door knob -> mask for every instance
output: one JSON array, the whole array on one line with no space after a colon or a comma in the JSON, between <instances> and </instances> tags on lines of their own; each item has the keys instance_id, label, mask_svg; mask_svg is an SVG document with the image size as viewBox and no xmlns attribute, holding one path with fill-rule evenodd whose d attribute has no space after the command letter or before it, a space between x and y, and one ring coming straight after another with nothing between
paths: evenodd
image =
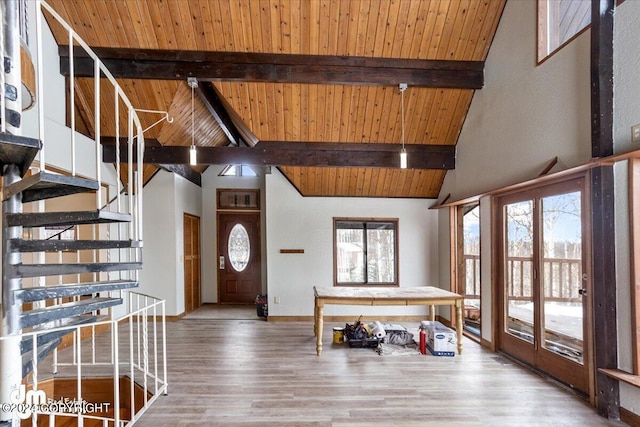
<instances>
[{"instance_id":1,"label":"door knob","mask_svg":"<svg viewBox=\"0 0 640 427\"><path fill-rule=\"evenodd\" d=\"M587 295L587 289L585 288L583 288L578 290L578 293L583 296Z\"/></svg>"}]
</instances>

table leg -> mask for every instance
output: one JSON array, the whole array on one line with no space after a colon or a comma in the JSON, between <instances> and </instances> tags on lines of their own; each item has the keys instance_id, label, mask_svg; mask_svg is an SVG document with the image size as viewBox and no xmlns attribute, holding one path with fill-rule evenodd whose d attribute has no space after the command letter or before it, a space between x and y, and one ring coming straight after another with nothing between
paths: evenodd
<instances>
[{"instance_id":1,"label":"table leg","mask_svg":"<svg viewBox=\"0 0 640 427\"><path fill-rule=\"evenodd\" d=\"M317 331L318 311L318 307L317 298L318 297L314 298L314 325L313 329L314 333L314 336L317 337Z\"/></svg>"},{"instance_id":2,"label":"table leg","mask_svg":"<svg viewBox=\"0 0 640 427\"><path fill-rule=\"evenodd\" d=\"M462 350L463 344L462 346L463 332L463 318L462 301L458 300L456 303L456 318L457 324L456 328L457 334L457 343L458 355L462 354Z\"/></svg>"},{"instance_id":3,"label":"table leg","mask_svg":"<svg viewBox=\"0 0 640 427\"><path fill-rule=\"evenodd\" d=\"M316 328L316 347L317 355L320 356L322 349L323 324L323 304L319 303L317 306Z\"/></svg>"},{"instance_id":4,"label":"table leg","mask_svg":"<svg viewBox=\"0 0 640 427\"><path fill-rule=\"evenodd\" d=\"M435 305L430 305L430 313L429 311L430 317L430 321L435 321Z\"/></svg>"}]
</instances>

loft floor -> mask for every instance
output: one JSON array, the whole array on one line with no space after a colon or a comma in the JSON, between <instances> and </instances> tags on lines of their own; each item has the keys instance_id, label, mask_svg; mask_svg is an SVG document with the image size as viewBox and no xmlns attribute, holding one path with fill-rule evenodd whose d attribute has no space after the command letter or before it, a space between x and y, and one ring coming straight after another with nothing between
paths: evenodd
<instances>
[{"instance_id":1,"label":"loft floor","mask_svg":"<svg viewBox=\"0 0 640 427\"><path fill-rule=\"evenodd\" d=\"M324 347L321 357L316 356L312 322L266 322L262 320L184 320L167 323L169 371L169 395L160 397L136 425L143 426L409 426L441 425L456 426L506 425L531 426L619 426L624 424L603 419L580 398L548 381L465 339L463 355L451 358L416 355L380 356L370 349L349 349L345 345L331 345L332 327L339 324L325 323ZM410 331L417 332L417 324L405 324Z\"/></svg>"}]
</instances>

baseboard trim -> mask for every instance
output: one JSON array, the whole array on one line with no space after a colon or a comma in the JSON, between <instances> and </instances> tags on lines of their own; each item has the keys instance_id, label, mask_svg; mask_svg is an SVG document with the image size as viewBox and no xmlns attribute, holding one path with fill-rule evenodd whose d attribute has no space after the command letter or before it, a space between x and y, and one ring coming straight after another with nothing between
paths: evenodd
<instances>
[{"instance_id":1,"label":"baseboard trim","mask_svg":"<svg viewBox=\"0 0 640 427\"><path fill-rule=\"evenodd\" d=\"M621 407L619 408L620 414L620 421L621 421L633 427L640 427L640 415L636 414L625 408Z\"/></svg>"},{"instance_id":2,"label":"baseboard trim","mask_svg":"<svg viewBox=\"0 0 640 427\"><path fill-rule=\"evenodd\" d=\"M165 315L165 322L176 322L182 319L187 313L183 313L173 316ZM130 317L127 316L118 320L119 325L128 323L131 319L135 322L137 322L139 316L135 315ZM146 316L148 321L154 321L158 322L162 320L162 316L159 314L155 316L150 315Z\"/></svg>"},{"instance_id":3,"label":"baseboard trim","mask_svg":"<svg viewBox=\"0 0 640 427\"><path fill-rule=\"evenodd\" d=\"M414 322L418 322L426 319L425 316L362 316L359 320L366 322L376 321L395 322L409 321ZM279 322L314 322L314 316L276 316L268 315L268 321ZM358 320L359 316L323 316L323 320L326 322L347 322L352 323Z\"/></svg>"},{"instance_id":4,"label":"baseboard trim","mask_svg":"<svg viewBox=\"0 0 640 427\"><path fill-rule=\"evenodd\" d=\"M180 320L187 314L184 312L176 316L165 316L166 321L173 322L175 322Z\"/></svg>"}]
</instances>

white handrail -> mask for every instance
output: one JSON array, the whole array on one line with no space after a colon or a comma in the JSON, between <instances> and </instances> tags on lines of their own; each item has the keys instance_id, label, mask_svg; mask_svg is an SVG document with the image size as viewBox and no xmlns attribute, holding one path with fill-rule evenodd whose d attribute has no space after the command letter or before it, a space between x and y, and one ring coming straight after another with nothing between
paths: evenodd
<instances>
[{"instance_id":1,"label":"white handrail","mask_svg":"<svg viewBox=\"0 0 640 427\"><path fill-rule=\"evenodd\" d=\"M82 402L83 391L81 378L95 370L100 373L104 367L112 366L114 388L113 417L64 412L64 408L42 408L33 412L32 421L43 415L49 415L50 424L57 417L76 417L80 426L85 420L94 419L105 420L117 426L130 426L141 416L160 395L168 393L166 349L166 328L165 301L144 294L131 291L127 293L129 313L116 320L107 320L83 325L60 327L47 330L30 332L19 335L18 338L31 340L33 344L32 372L30 382L34 391L39 389L40 373L41 369L36 360L39 348L38 339L45 334L63 331L73 335L71 351L61 350L57 356L57 366L51 365L52 373L60 367L75 367L75 376L77 380L77 401ZM130 400L131 418L127 421L120 419L121 400L120 395L121 390L119 381L123 368L130 373ZM89 353L83 349L82 339L89 334L91 339L86 341L93 347L100 343L111 347L111 351L102 350L95 353L96 357L103 356L106 360L101 361L83 356ZM136 413L135 402L136 384L139 384L143 392L142 406ZM122 351L119 339L121 331L129 334L128 349ZM142 360L138 361L134 346L143 348ZM141 332L136 333L133 324L134 320L141 328ZM149 319L153 319L153 333L149 333ZM160 323L162 334L158 337L156 323ZM0 341L7 339L16 339L16 336L0 337ZM101 326L106 326L109 330L99 333ZM125 360L120 359L121 354L128 354ZM163 355L158 358L158 347ZM159 364L162 364L162 373L159 372ZM149 388L148 383L154 384L153 389ZM148 350L154 348L153 356ZM96 350L92 347L91 354ZM148 360L153 357L153 363ZM97 404L102 402L87 402ZM162 314L158 315L158 309Z\"/></svg>"}]
</instances>

